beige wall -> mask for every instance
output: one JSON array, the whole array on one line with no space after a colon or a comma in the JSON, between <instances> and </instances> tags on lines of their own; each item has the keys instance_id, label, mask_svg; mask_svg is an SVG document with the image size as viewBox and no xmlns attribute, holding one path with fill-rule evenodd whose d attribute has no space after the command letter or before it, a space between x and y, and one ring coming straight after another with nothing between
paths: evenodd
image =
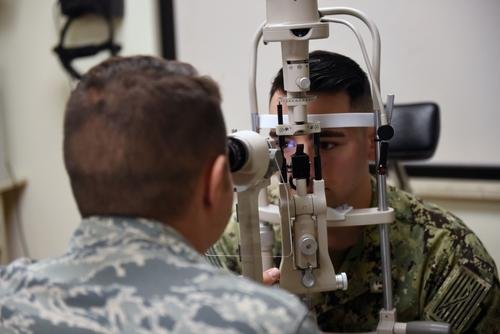
<instances>
[{"instance_id":1,"label":"beige wall","mask_svg":"<svg viewBox=\"0 0 500 334\"><path fill-rule=\"evenodd\" d=\"M27 179L27 185L19 202L18 219L9 222L11 227L23 227L30 256L37 258L54 255L63 251L73 230L78 223L79 217L70 189L63 164L61 151L62 137L62 125L64 105L70 91L71 84L51 50L58 40L53 13L55 0L0 0L0 90L2 98L0 102L5 113L6 123L6 134L11 163L16 177ZM121 54L126 55L141 53L146 54L157 54L159 49L158 44L156 0L126 0L125 5L125 17L120 25L117 38L124 47ZM102 23L97 20L87 20L78 24L72 32L72 40L78 35L85 36L88 40L100 41L95 38L102 29ZM14 235L9 236L9 242L12 247L11 257L23 255L19 243L19 229L13 229ZM85 61L82 66L89 67L93 61Z\"/></svg>"}]
</instances>

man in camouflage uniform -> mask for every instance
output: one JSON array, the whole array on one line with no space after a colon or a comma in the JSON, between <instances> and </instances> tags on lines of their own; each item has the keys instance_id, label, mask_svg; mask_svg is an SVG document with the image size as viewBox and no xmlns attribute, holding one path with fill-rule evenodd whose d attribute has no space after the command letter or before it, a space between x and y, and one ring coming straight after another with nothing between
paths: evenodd
<instances>
[{"instance_id":1,"label":"man in camouflage uniform","mask_svg":"<svg viewBox=\"0 0 500 334\"><path fill-rule=\"evenodd\" d=\"M393 292L398 321L427 320L450 322L454 333L500 333L500 291L497 270L495 264L475 234L456 216L433 205L422 201L405 192L389 187L387 197L389 206L395 208L395 221L390 227ZM322 293L313 296L313 306L317 314L319 327L325 331L368 331L376 328L382 303L382 280L378 226L363 227L328 228L330 255L337 272L346 272L349 280L348 290ZM357 208L376 206L375 180L369 175L368 160L373 160L373 129L352 129L323 129L321 152L326 192L327 204L333 208L345 203ZM319 97L309 105L308 112L318 114L355 112L372 110L369 84L366 75L356 63L342 55L317 50L310 55L311 92ZM233 255L238 253L239 230L233 216L223 236L210 252L227 256L208 257L231 270L241 272L239 258ZM271 113L276 109L278 97L283 95L283 75L281 70L274 81L271 91ZM311 141L303 136L288 139L287 145L292 147L302 142L311 153ZM279 271L274 268L264 274L264 281L271 283L279 278ZM277 205L277 190L271 189L270 197ZM277 241L274 254L281 254L281 247ZM292 154L285 150L285 155Z\"/></svg>"},{"instance_id":2,"label":"man in camouflage uniform","mask_svg":"<svg viewBox=\"0 0 500 334\"><path fill-rule=\"evenodd\" d=\"M111 59L99 65L86 74L69 98L65 118L64 156L74 195L83 219L71 240L69 249L63 256L37 261L22 259L0 269L0 333L289 333L317 333L317 326L310 318L306 309L297 298L285 292L259 285L211 266L201 255L222 233L229 217L232 200L232 189L225 151L226 139L218 88L212 80L199 76L191 65L143 56Z\"/></svg>"}]
</instances>

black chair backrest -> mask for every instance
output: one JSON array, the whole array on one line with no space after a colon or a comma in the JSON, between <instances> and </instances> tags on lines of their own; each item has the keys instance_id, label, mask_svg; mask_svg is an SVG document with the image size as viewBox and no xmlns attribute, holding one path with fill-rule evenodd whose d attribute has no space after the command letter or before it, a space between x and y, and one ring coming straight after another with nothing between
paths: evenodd
<instances>
[{"instance_id":1,"label":"black chair backrest","mask_svg":"<svg viewBox=\"0 0 500 334\"><path fill-rule=\"evenodd\" d=\"M440 128L440 120L439 107L436 103L430 102L424 103L400 104L394 106L391 123L395 131L394 137L389 142L389 151L388 158L391 160L423 160L432 157L436 149L439 140Z\"/></svg>"}]
</instances>

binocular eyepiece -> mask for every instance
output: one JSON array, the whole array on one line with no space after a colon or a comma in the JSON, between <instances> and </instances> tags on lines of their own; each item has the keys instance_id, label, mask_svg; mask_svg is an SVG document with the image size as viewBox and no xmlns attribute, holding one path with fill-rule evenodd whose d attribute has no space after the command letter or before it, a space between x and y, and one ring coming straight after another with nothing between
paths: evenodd
<instances>
[{"instance_id":1,"label":"binocular eyepiece","mask_svg":"<svg viewBox=\"0 0 500 334\"><path fill-rule=\"evenodd\" d=\"M244 143L240 139L233 137L227 137L227 148L229 160L230 169L231 173L238 172L245 164L248 161L249 157L248 151Z\"/></svg>"}]
</instances>

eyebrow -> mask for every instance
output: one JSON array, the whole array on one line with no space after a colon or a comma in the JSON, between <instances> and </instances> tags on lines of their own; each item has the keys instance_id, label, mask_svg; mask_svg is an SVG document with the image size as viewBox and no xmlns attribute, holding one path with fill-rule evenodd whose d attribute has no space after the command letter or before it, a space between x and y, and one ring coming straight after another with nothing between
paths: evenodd
<instances>
[{"instance_id":1,"label":"eyebrow","mask_svg":"<svg viewBox=\"0 0 500 334\"><path fill-rule=\"evenodd\" d=\"M343 131L333 130L323 130L325 131L321 131L321 137L331 137L342 138L346 137L346 135Z\"/></svg>"},{"instance_id":2,"label":"eyebrow","mask_svg":"<svg viewBox=\"0 0 500 334\"><path fill-rule=\"evenodd\" d=\"M346 135L343 131L333 130L324 130L322 131L321 132L321 137L338 138L342 138L346 137ZM276 131L273 129L269 131L269 136L273 137L277 137Z\"/></svg>"}]
</instances>

